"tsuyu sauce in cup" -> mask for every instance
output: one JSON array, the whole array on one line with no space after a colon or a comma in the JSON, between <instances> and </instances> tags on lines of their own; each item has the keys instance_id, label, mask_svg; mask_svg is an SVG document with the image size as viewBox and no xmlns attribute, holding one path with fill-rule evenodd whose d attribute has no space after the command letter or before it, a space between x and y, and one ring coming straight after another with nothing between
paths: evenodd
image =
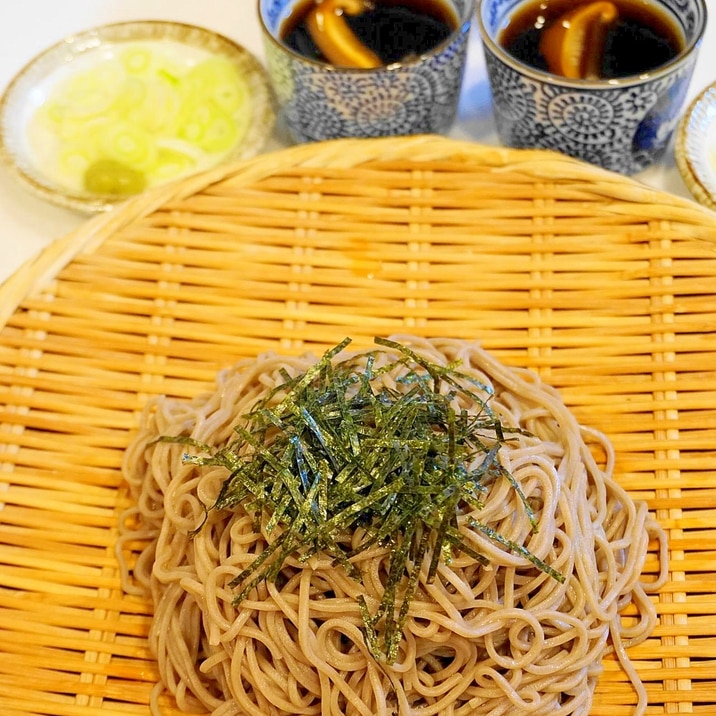
<instances>
[{"instance_id":1,"label":"tsuyu sauce in cup","mask_svg":"<svg viewBox=\"0 0 716 716\"><path fill-rule=\"evenodd\" d=\"M469 31L474 14L475 0L257 0L269 71L280 108L282 123L292 141L301 142L347 137L373 137L448 132L455 119L465 65Z\"/></svg>"},{"instance_id":2,"label":"tsuyu sauce in cup","mask_svg":"<svg viewBox=\"0 0 716 716\"><path fill-rule=\"evenodd\" d=\"M658 4L643 0L534 0L520 5L511 15L508 23L498 36L498 43L519 61L538 69L577 79L610 79L641 75L671 62L683 51L686 43L684 32L673 15Z\"/></svg>"},{"instance_id":3,"label":"tsuyu sauce in cup","mask_svg":"<svg viewBox=\"0 0 716 716\"><path fill-rule=\"evenodd\" d=\"M496 127L502 143L511 147L552 149L623 174L634 174L647 168L664 156L680 117L706 25L706 0L480 0L477 14L491 90Z\"/></svg>"},{"instance_id":4,"label":"tsuyu sauce in cup","mask_svg":"<svg viewBox=\"0 0 716 716\"><path fill-rule=\"evenodd\" d=\"M458 27L458 18L452 5L446 0L319 0L301 0L281 27L281 39L288 47L307 58L340 67L378 67L418 57L445 42Z\"/></svg>"}]
</instances>

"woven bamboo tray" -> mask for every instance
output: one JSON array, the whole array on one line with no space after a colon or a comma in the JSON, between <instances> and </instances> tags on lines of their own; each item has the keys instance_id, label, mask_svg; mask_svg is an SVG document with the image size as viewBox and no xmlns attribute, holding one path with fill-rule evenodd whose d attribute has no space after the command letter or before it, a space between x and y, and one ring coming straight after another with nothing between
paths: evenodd
<instances>
[{"instance_id":1,"label":"woven bamboo tray","mask_svg":"<svg viewBox=\"0 0 716 716\"><path fill-rule=\"evenodd\" d=\"M350 334L358 347L393 332L476 339L507 363L533 368L558 387L581 421L605 431L616 445L618 478L633 495L647 500L670 536L670 579L656 598L660 621L651 639L630 651L651 696L649 714L716 712L716 213L555 154L487 148L430 136L403 139L343 141L294 148L225 168L145 195L59 241L0 288L0 715L74 716L144 714L157 673L145 639L151 615L148 603L121 593L114 551L119 511L128 503L118 468L144 400L154 394L190 397L211 386L217 368L270 349L291 353L322 350ZM632 714L635 696L615 661L607 657L592 713L596 716ZM646 570L655 573L658 561L651 555Z\"/></svg>"}]
</instances>

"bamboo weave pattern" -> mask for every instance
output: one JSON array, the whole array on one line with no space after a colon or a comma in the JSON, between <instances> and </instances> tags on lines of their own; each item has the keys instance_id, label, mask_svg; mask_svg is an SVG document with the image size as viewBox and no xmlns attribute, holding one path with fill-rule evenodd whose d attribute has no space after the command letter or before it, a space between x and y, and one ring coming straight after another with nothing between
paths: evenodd
<instances>
[{"instance_id":1,"label":"bamboo weave pattern","mask_svg":"<svg viewBox=\"0 0 716 716\"><path fill-rule=\"evenodd\" d=\"M383 140L349 140L297 147L226 167L140 197L57 242L0 288L0 712L5 716L103 716L107 714L144 714L157 673L146 643L151 608L142 600L121 595L114 549L118 514L127 502L118 466L145 399L158 393L188 398L211 386L217 369L268 350L292 353L320 351L350 335L358 347L370 344L374 336L396 333L475 339L506 363L533 368L558 388L581 422L606 432L616 447L618 480L636 497L646 500L670 535L670 579L656 598L660 621L650 640L630 652L648 688L651 714L716 714L716 296L716 214L626 179L550 153L498 149L433 137ZM628 716L635 698L615 660L608 657L595 699L594 716ZM646 563L647 575L658 570L655 553Z\"/></svg>"}]
</instances>

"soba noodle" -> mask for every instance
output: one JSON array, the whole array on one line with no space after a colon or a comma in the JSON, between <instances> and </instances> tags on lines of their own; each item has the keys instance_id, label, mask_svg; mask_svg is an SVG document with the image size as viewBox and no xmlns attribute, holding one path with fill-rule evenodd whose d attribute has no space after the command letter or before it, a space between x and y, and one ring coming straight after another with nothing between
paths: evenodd
<instances>
[{"instance_id":1,"label":"soba noodle","mask_svg":"<svg viewBox=\"0 0 716 716\"><path fill-rule=\"evenodd\" d=\"M613 479L614 453L605 436L579 425L556 393L531 372L506 367L475 344L449 339L424 340L404 336L396 338L440 366L460 361L460 372L475 376L494 391L488 403L504 424L525 430L500 449L500 459L533 507L538 529L533 532L517 493L505 479L491 483L478 519L524 548L566 577L562 584L524 557L460 522L470 544L490 561L485 567L463 553L440 562L436 579L429 584L423 569L394 664L378 663L366 644L358 599L362 593L370 605L379 602L384 588L389 548L380 545L358 557L362 584L319 553L306 562L287 562L281 580L262 582L237 606L231 581L266 547L268 535L255 531L255 518L240 505L232 511L209 510L228 474L222 467L198 467L183 460L185 445L154 441L160 436L185 436L218 447L235 438L234 426L260 398L289 375L303 373L317 358L268 355L236 365L218 376L215 390L192 401L157 399L146 408L139 433L125 455L124 472L136 505L123 517L119 549L145 539L146 549L125 565L126 591L151 595L155 611L149 639L157 661L162 685L186 713L210 712L215 716L317 715L324 716L499 716L505 714L588 715L604 654L614 651L638 693L635 714L645 712L646 692L624 649L645 640L657 620L646 590L658 588L665 575L646 585L640 581L650 537L659 537L663 572L666 566L664 533L650 517L644 504L634 502ZM620 614L630 603L637 618L623 620ZM152 712L160 713L156 697Z\"/></svg>"}]
</instances>

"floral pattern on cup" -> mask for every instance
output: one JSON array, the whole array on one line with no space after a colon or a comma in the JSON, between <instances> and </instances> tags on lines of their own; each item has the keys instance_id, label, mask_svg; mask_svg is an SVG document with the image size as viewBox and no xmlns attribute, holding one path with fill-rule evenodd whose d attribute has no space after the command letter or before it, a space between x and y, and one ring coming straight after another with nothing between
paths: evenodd
<instances>
[{"instance_id":1,"label":"floral pattern on cup","mask_svg":"<svg viewBox=\"0 0 716 716\"><path fill-rule=\"evenodd\" d=\"M682 25L687 42L687 49L676 61L641 78L628 78L610 82L571 81L522 66L497 45L495 38L505 19L524 0L482 0L480 12L483 43L498 135L504 144L515 147L552 149L623 174L634 174L650 166L665 153L680 116L695 63L697 47L703 32L706 14L703 0L658 0L675 13Z\"/></svg>"},{"instance_id":2,"label":"floral pattern on cup","mask_svg":"<svg viewBox=\"0 0 716 716\"><path fill-rule=\"evenodd\" d=\"M263 24L268 69L285 123L294 141L301 142L325 140L340 137L372 137L430 133L447 133L455 120L465 64L471 17L474 11L474 0L452 0L461 25L446 43L421 57L372 70L336 68L310 60L295 53L277 40L281 23L296 0L259 0L259 9Z\"/></svg>"}]
</instances>

